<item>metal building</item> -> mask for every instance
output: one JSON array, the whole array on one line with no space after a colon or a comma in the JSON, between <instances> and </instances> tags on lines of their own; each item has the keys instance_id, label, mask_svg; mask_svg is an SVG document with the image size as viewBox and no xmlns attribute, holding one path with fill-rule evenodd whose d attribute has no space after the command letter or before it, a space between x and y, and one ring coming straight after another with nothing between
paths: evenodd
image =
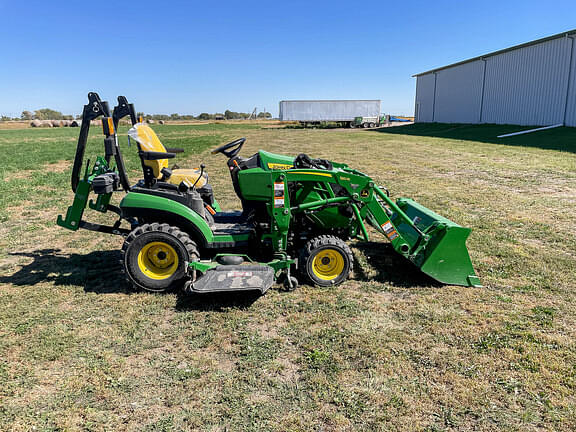
<instances>
[{"instance_id":1,"label":"metal building","mask_svg":"<svg viewBox=\"0 0 576 432\"><path fill-rule=\"evenodd\" d=\"M530 125L539 126L561 124L576 127L576 29L566 32L421 73L417 75L415 110L415 122L484 123Z\"/></svg>"},{"instance_id":2,"label":"metal building","mask_svg":"<svg viewBox=\"0 0 576 432\"><path fill-rule=\"evenodd\" d=\"M356 117L376 117L380 116L381 100L291 100L289 101L280 101L279 106L279 116L282 121L320 122L335 121L352 121Z\"/></svg>"}]
</instances>

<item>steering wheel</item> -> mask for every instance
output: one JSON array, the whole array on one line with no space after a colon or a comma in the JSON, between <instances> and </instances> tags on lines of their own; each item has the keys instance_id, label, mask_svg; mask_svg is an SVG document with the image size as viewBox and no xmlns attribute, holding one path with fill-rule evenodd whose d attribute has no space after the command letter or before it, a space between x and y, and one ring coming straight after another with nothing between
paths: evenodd
<instances>
[{"instance_id":1,"label":"steering wheel","mask_svg":"<svg viewBox=\"0 0 576 432\"><path fill-rule=\"evenodd\" d=\"M211 151L211 154L221 153L230 159L238 155L243 145L247 138L240 138L216 148Z\"/></svg>"}]
</instances>

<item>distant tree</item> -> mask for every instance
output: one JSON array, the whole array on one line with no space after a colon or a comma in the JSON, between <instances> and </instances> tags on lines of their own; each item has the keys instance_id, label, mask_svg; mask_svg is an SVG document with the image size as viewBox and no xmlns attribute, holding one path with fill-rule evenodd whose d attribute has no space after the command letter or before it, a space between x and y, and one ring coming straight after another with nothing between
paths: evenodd
<instances>
[{"instance_id":1,"label":"distant tree","mask_svg":"<svg viewBox=\"0 0 576 432\"><path fill-rule=\"evenodd\" d=\"M33 120L34 118L34 114L30 111L23 111L21 115L21 119L24 120Z\"/></svg>"},{"instance_id":2,"label":"distant tree","mask_svg":"<svg viewBox=\"0 0 576 432\"><path fill-rule=\"evenodd\" d=\"M59 120L63 119L63 115L61 112L53 110L48 108L43 108L45 109L36 110L34 114L34 118L36 119L43 120Z\"/></svg>"},{"instance_id":3,"label":"distant tree","mask_svg":"<svg viewBox=\"0 0 576 432\"><path fill-rule=\"evenodd\" d=\"M249 117L249 113L235 112L228 110L226 110L224 114L225 118L228 119L245 119Z\"/></svg>"},{"instance_id":4,"label":"distant tree","mask_svg":"<svg viewBox=\"0 0 576 432\"><path fill-rule=\"evenodd\" d=\"M260 112L259 114L258 112L257 118L263 118L265 119L272 118L272 117L271 113L267 112Z\"/></svg>"},{"instance_id":5,"label":"distant tree","mask_svg":"<svg viewBox=\"0 0 576 432\"><path fill-rule=\"evenodd\" d=\"M172 120L176 120L180 119L180 115L178 113L174 113L170 115L170 119Z\"/></svg>"},{"instance_id":6,"label":"distant tree","mask_svg":"<svg viewBox=\"0 0 576 432\"><path fill-rule=\"evenodd\" d=\"M1 116L0 117L0 121L8 121L12 120L11 117L3 115Z\"/></svg>"},{"instance_id":7,"label":"distant tree","mask_svg":"<svg viewBox=\"0 0 576 432\"><path fill-rule=\"evenodd\" d=\"M167 120L171 118L168 115L164 114L154 114L150 116L150 117L155 120Z\"/></svg>"},{"instance_id":8,"label":"distant tree","mask_svg":"<svg viewBox=\"0 0 576 432\"><path fill-rule=\"evenodd\" d=\"M213 115L206 113L202 113L196 117L199 120L209 120L213 118Z\"/></svg>"}]
</instances>

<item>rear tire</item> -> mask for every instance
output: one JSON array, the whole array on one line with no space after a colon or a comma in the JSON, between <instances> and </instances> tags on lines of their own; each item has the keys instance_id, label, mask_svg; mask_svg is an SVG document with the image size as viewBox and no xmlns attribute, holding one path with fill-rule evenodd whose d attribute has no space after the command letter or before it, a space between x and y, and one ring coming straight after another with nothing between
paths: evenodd
<instances>
[{"instance_id":1,"label":"rear tire","mask_svg":"<svg viewBox=\"0 0 576 432\"><path fill-rule=\"evenodd\" d=\"M166 224L152 223L143 225L133 230L126 238L122 248L122 259L123 269L128 281L134 288L154 292L164 292L181 288L186 280L188 262L199 260L199 254L196 245L187 234L177 228Z\"/></svg>"},{"instance_id":2,"label":"rear tire","mask_svg":"<svg viewBox=\"0 0 576 432\"><path fill-rule=\"evenodd\" d=\"M376 126L377 125L373 122L372 122L369 124L370 128L375 128Z\"/></svg>"},{"instance_id":3,"label":"rear tire","mask_svg":"<svg viewBox=\"0 0 576 432\"><path fill-rule=\"evenodd\" d=\"M330 286L337 285L345 281L353 269L353 256L349 246L341 239L331 235L321 235L308 241L302 250L300 254L299 262L300 270L305 279L314 285L321 286Z\"/></svg>"},{"instance_id":4,"label":"rear tire","mask_svg":"<svg viewBox=\"0 0 576 432\"><path fill-rule=\"evenodd\" d=\"M362 127L365 128L369 128L369 123L366 122L362 124Z\"/></svg>"}]
</instances>

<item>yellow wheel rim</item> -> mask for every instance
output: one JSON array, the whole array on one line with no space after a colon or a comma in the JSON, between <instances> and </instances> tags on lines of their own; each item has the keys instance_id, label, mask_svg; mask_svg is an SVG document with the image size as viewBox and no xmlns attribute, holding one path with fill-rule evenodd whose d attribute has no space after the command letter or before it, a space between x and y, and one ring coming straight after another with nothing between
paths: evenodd
<instances>
[{"instance_id":1,"label":"yellow wheel rim","mask_svg":"<svg viewBox=\"0 0 576 432\"><path fill-rule=\"evenodd\" d=\"M152 242L145 245L140 251L138 255L138 265L143 274L152 279L159 280L166 279L173 275L178 267L179 261L178 256L174 248L168 244L163 242Z\"/></svg>"},{"instance_id":2,"label":"yellow wheel rim","mask_svg":"<svg viewBox=\"0 0 576 432\"><path fill-rule=\"evenodd\" d=\"M314 256L312 262L312 270L315 276L322 280L332 280L338 277L344 269L345 265L345 261L343 255L338 251L334 249L323 249Z\"/></svg>"}]
</instances>

